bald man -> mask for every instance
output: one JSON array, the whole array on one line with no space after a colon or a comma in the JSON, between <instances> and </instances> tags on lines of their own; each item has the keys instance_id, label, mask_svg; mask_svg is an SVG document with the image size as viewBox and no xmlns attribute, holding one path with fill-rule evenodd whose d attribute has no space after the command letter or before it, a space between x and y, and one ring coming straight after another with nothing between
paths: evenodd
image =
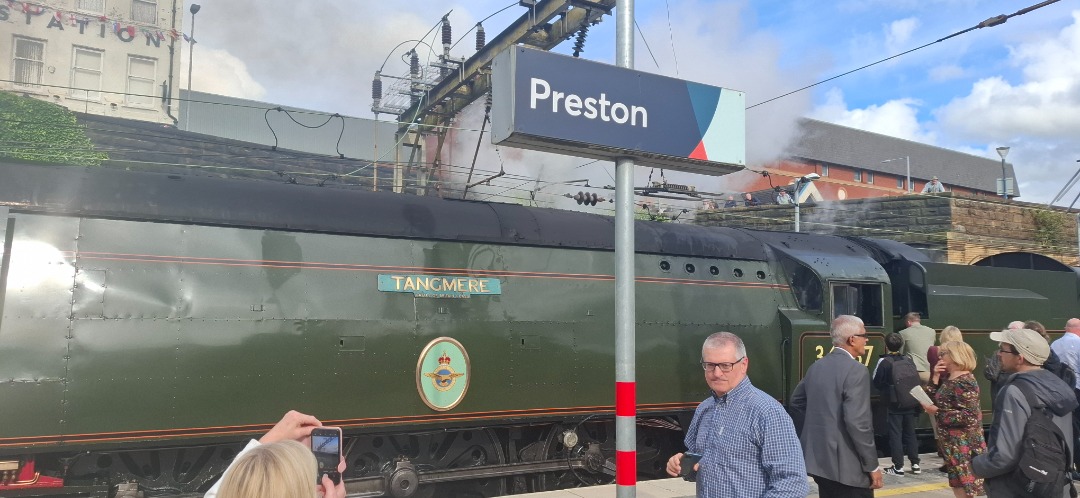
<instances>
[{"instance_id":1,"label":"bald man","mask_svg":"<svg viewBox=\"0 0 1080 498\"><path fill-rule=\"evenodd\" d=\"M1064 335L1051 344L1051 349L1055 352L1062 362L1071 367L1075 371L1080 371L1080 319L1076 318L1071 318L1066 322ZM1074 388L1080 389L1080 378Z\"/></svg>"},{"instance_id":2,"label":"bald man","mask_svg":"<svg viewBox=\"0 0 1080 498\"><path fill-rule=\"evenodd\" d=\"M1076 372L1080 372L1080 318L1070 318L1065 325L1065 332L1062 337L1054 341L1051 345L1051 350L1057 355L1061 362L1069 366ZM1073 431L1074 437L1080 437L1080 407L1073 413ZM1080 444L1074 443L1074 464L1080 461ZM1080 375L1077 375L1074 394L1080 401Z\"/></svg>"}]
</instances>

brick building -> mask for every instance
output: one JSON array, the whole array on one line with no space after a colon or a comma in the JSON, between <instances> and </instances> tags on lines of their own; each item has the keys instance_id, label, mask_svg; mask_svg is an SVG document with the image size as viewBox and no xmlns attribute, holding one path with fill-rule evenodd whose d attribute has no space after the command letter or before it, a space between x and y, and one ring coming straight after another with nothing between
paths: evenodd
<instances>
[{"instance_id":1,"label":"brick building","mask_svg":"<svg viewBox=\"0 0 1080 498\"><path fill-rule=\"evenodd\" d=\"M731 174L729 178L763 202L772 202L772 187L785 187L798 178L814 172L822 177L813 184L822 200L841 200L903 195L906 190L917 193L936 175L947 191L974 196L997 196L997 180L1002 172L1000 160L981 157L916 142L810 119L802 119L799 123L799 137L785 153L786 159L766 165L763 169L769 176L747 171ZM1007 178L1015 179L1012 165L1006 162ZM1019 197L1019 190L1014 190L1009 197ZM910 164L910 187L908 183L908 164Z\"/></svg>"}]
</instances>

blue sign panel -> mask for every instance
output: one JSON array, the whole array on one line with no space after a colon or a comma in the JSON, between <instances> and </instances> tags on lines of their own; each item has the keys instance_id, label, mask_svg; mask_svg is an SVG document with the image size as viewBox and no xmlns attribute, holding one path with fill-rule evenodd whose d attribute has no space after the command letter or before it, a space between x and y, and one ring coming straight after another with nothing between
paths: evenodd
<instances>
[{"instance_id":1,"label":"blue sign panel","mask_svg":"<svg viewBox=\"0 0 1080 498\"><path fill-rule=\"evenodd\" d=\"M445 298L468 298L472 295L501 295L501 281L496 278L480 278L456 276L421 275L387 275L379 274L378 279L378 290L385 292L397 292L412 293L416 297Z\"/></svg>"},{"instance_id":2,"label":"blue sign panel","mask_svg":"<svg viewBox=\"0 0 1080 498\"><path fill-rule=\"evenodd\" d=\"M508 49L493 60L492 90L493 94L492 123L493 143L599 159L632 157L644 164L703 174L726 174L745 167L745 98L742 92L646 73L519 46Z\"/></svg>"}]
</instances>

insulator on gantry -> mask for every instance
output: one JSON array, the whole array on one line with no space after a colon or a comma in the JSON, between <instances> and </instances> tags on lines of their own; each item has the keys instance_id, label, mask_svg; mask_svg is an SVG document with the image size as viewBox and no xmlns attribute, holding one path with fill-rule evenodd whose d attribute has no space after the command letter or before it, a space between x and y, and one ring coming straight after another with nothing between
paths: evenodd
<instances>
[{"instance_id":1,"label":"insulator on gantry","mask_svg":"<svg viewBox=\"0 0 1080 498\"><path fill-rule=\"evenodd\" d=\"M481 23L477 23L476 38L476 51L480 51L486 44L486 34L484 29Z\"/></svg>"},{"instance_id":2,"label":"insulator on gantry","mask_svg":"<svg viewBox=\"0 0 1080 498\"><path fill-rule=\"evenodd\" d=\"M588 35L589 25L582 25L577 34L574 44L573 49L573 57L579 57L580 53L583 51L586 39Z\"/></svg>"},{"instance_id":3,"label":"insulator on gantry","mask_svg":"<svg viewBox=\"0 0 1080 498\"><path fill-rule=\"evenodd\" d=\"M447 16L442 19L442 41L444 48L448 50L452 43L452 29Z\"/></svg>"},{"instance_id":4,"label":"insulator on gantry","mask_svg":"<svg viewBox=\"0 0 1080 498\"><path fill-rule=\"evenodd\" d=\"M420 66L419 57L416 51L412 49L410 59L410 70L411 74L414 78L420 76Z\"/></svg>"},{"instance_id":5,"label":"insulator on gantry","mask_svg":"<svg viewBox=\"0 0 1080 498\"><path fill-rule=\"evenodd\" d=\"M378 108L381 104L382 88L381 71L376 71L375 76L372 82L372 98L374 103L373 106Z\"/></svg>"}]
</instances>

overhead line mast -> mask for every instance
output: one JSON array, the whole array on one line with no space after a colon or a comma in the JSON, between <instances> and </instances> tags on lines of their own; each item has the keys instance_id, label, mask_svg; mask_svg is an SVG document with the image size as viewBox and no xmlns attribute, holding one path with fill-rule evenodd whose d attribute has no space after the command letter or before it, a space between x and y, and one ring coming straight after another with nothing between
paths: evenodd
<instances>
[{"instance_id":1,"label":"overhead line mast","mask_svg":"<svg viewBox=\"0 0 1080 498\"><path fill-rule=\"evenodd\" d=\"M486 71L495 56L511 46L522 44L546 50L550 50L562 42L571 38L584 26L595 25L615 7L616 0L587 1L583 0L540 0L530 5L528 11L469 58L457 64L457 68L450 70L417 100L400 114L399 135L405 133L414 125L420 125L421 130L439 126L442 121L454 115L485 94L490 91L490 80Z\"/></svg>"}]
</instances>

